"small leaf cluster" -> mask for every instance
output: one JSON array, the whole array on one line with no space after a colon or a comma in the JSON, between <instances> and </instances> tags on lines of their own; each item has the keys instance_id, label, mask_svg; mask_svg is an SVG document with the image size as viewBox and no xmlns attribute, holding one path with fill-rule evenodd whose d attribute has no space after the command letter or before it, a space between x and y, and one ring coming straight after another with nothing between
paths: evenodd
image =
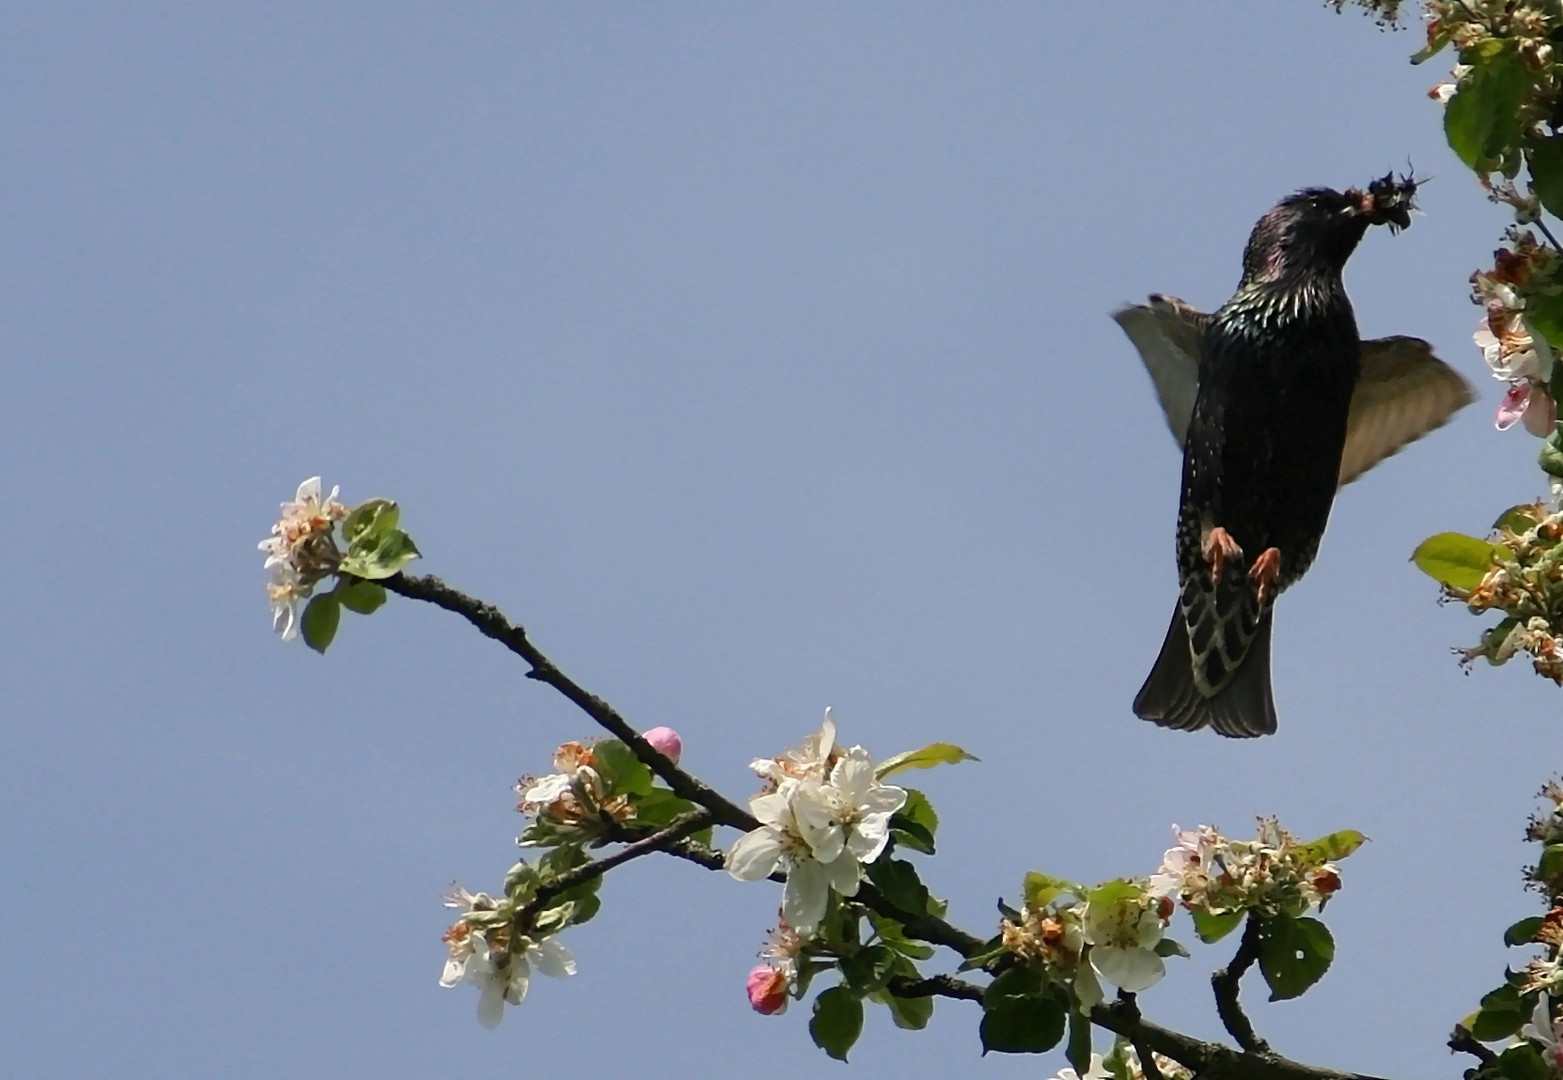
<instances>
[{"instance_id":1,"label":"small leaf cluster","mask_svg":"<svg viewBox=\"0 0 1563 1080\"><path fill-rule=\"evenodd\" d=\"M392 576L420 554L411 537L399 527L399 508L393 500L376 497L351 510L339 526L346 549L337 566L337 581L332 591L313 595L301 616L301 631L304 641L311 649L323 654L335 638L343 609L362 615L372 614L386 603L387 593L379 581Z\"/></svg>"}]
</instances>

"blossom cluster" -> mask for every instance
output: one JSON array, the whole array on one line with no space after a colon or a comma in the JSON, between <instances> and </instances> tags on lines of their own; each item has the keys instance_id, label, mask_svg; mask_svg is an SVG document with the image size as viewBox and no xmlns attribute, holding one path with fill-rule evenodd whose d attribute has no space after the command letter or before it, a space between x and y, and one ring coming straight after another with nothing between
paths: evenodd
<instances>
[{"instance_id":1,"label":"blossom cluster","mask_svg":"<svg viewBox=\"0 0 1563 1080\"><path fill-rule=\"evenodd\" d=\"M1522 652L1531 656L1536 672L1563 686L1563 513L1536 502L1511 508L1499 520L1486 549L1486 564L1474 586L1463 589L1446 583L1449 595L1463 602L1474 615L1491 610L1503 611L1505 618L1485 633L1477 646L1457 651L1462 663L1468 665L1480 657L1498 666Z\"/></svg>"},{"instance_id":2,"label":"blossom cluster","mask_svg":"<svg viewBox=\"0 0 1563 1080\"><path fill-rule=\"evenodd\" d=\"M1509 230L1510 247L1497 249L1493 269L1472 274L1472 299L1484 309L1484 315L1473 338L1493 376L1509 384L1497 411L1495 423L1501 431L1520 423L1535 436L1545 438L1553 433L1558 410L1549 390L1554 361L1553 351L1544 335L1536 331L1526 315L1525 288L1532 278L1545 271L1554 254L1537 243L1529 231Z\"/></svg>"},{"instance_id":3,"label":"blossom cluster","mask_svg":"<svg viewBox=\"0 0 1563 1080\"><path fill-rule=\"evenodd\" d=\"M299 486L294 499L281 505L281 513L269 536L258 545L266 555L264 567L270 574L267 592L271 604L274 628L286 642L293 640L299 631L297 610L300 600L308 598L322 579L336 572L343 556L334 538L336 524L348 515L349 509L337 500L338 486L323 498L321 477L308 478Z\"/></svg>"},{"instance_id":4,"label":"blossom cluster","mask_svg":"<svg viewBox=\"0 0 1563 1080\"><path fill-rule=\"evenodd\" d=\"M878 783L873 762L862 746L844 748L837 743L833 711L827 707L820 731L807 739L801 749L750 763L763 782L762 791L750 800L750 811L761 825L739 839L726 855L726 868L733 877L745 881L761 880L782 869L786 876L781 907L783 920L798 933L811 933L824 919L832 893L845 897L855 896L866 865L879 857L889 841L891 816L907 802L906 789Z\"/></svg>"},{"instance_id":5,"label":"blossom cluster","mask_svg":"<svg viewBox=\"0 0 1563 1080\"><path fill-rule=\"evenodd\" d=\"M1338 866L1329 859L1342 857L1362 842L1359 834L1337 834L1311 844L1300 843L1272 818L1262 818L1254 841L1229 840L1209 825L1187 830L1174 826L1175 846L1165 852L1161 866L1150 878L1146 889L1150 895L1170 898L1196 914L1219 916L1251 911L1262 917L1284 916L1297 917L1315 907L1322 908L1342 884Z\"/></svg>"},{"instance_id":6,"label":"blossom cluster","mask_svg":"<svg viewBox=\"0 0 1563 1080\"><path fill-rule=\"evenodd\" d=\"M1079 1009L1085 1013L1104 1000L1103 981L1128 992L1140 992L1159 982L1165 973L1163 955L1178 948L1162 936L1174 905L1148 891L1141 883L1119 879L1090 890L1036 874L1028 875L1026 906L1000 921L1001 947L1029 962L1047 981L1069 988Z\"/></svg>"},{"instance_id":7,"label":"blossom cluster","mask_svg":"<svg viewBox=\"0 0 1563 1080\"><path fill-rule=\"evenodd\" d=\"M484 893L472 894L456 883L446 895L445 906L465 912L443 935L449 952L439 984L447 989L464 982L476 985L480 991L478 1014L481 1024L492 1029L502 1020L505 1005L520 1005L526 996L533 970L558 979L575 974L576 966L572 953L552 938L539 933L521 934L514 925L514 905L498 901Z\"/></svg>"},{"instance_id":8,"label":"blossom cluster","mask_svg":"<svg viewBox=\"0 0 1563 1080\"><path fill-rule=\"evenodd\" d=\"M525 776L514 785L519 797L516 809L534 820L518 841L524 847L587 843L639 819L646 797L654 794L648 783L625 782L624 772L629 769L649 777L646 767L635 760L626 746L618 740L606 740L590 745L573 740L558 747L552 759L555 772L541 777ZM678 734L670 728L660 727L645 732L643 738L676 765L683 748ZM655 789L655 796L668 796L665 790ZM673 810L686 807L681 802Z\"/></svg>"},{"instance_id":9,"label":"blossom cluster","mask_svg":"<svg viewBox=\"0 0 1563 1080\"><path fill-rule=\"evenodd\" d=\"M1121 1035L1116 1041L1111 1053L1105 1056L1092 1052L1087 1070L1082 1075L1072 1068L1064 1068L1053 1080L1146 1080L1147 1074L1137 1052ZM1165 1055L1152 1053L1158 1075L1164 1080L1192 1080L1193 1074L1191 1070Z\"/></svg>"}]
</instances>

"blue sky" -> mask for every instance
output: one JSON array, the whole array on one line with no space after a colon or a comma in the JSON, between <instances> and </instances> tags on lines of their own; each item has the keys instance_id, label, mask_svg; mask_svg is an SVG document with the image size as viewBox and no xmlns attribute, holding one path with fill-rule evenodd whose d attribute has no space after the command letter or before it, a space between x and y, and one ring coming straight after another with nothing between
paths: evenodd
<instances>
[{"instance_id":1,"label":"blue sky","mask_svg":"<svg viewBox=\"0 0 1563 1080\"><path fill-rule=\"evenodd\" d=\"M0 622L1 1047L15 1075L142 1078L529 1074L762 1077L845 1073L808 1043L805 1009L766 1019L749 1011L742 983L775 913L776 889L646 859L609 878L599 919L568 934L580 974L544 983L494 1033L479 1028L471 989L439 990L446 883L493 889L515 855L512 783L590 727L500 650L439 611L397 599L370 620L350 620L326 659L271 635L256 544L300 479L319 473L349 501L394 496L431 572L504 607L563 668L641 725L678 728L689 767L737 798L754 789L745 763L797 743L833 704L845 738L881 755L948 738L983 761L916 777L942 814L941 853L924 872L959 924L983 934L1029 868L1087 880L1154 870L1175 821L1245 834L1263 812L1307 836L1353 826L1369 835L1328 915L1340 949L1333 972L1301 1001L1268 1005L1252 986L1253 1020L1282 1053L1368 1072L1433 1075L1453 1069L1442 1039L1502 972L1501 928L1533 909L1518 877L1531 794L1556 766L1558 691L1517 665L1462 675L1449 652L1480 629L1406 562L1417 541L1444 529L1475 531L1544 488L1528 434L1492 430L1498 388L1481 369L1466 284L1506 224L1443 145L1438 109L1423 94L1452 61L1409 67L1420 31L1391 34L1312 4L1089 2L1051 4L529 5L35 5L11 8L0 48L0 483L9 616ZM1408 162L1437 176L1409 233L1370 235L1347 271L1364 334L1420 334L1479 385L1480 403L1341 494L1316 568L1280 605L1274 645L1280 734L1253 744L1167 733L1134 720L1128 706L1158 648L1175 591L1171 541L1180 466L1133 351L1107 312L1155 290L1213 307L1230 293L1254 218L1295 187L1358 184ZM902 1034L874 1015L848 1069L859 1075L1048 1076L1063 1060L978 1058L975 1008L943 1001L928 1031ZM1219 1031L1204 981L1228 951L1201 948L1143 1002L1153 1019L1202 1035Z\"/></svg>"}]
</instances>

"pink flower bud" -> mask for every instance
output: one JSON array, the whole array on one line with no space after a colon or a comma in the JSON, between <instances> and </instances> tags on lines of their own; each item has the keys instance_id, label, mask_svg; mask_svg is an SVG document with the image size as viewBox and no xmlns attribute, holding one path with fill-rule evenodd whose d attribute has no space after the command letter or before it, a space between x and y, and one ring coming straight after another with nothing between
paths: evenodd
<instances>
[{"instance_id":1,"label":"pink flower bud","mask_svg":"<svg viewBox=\"0 0 1563 1080\"><path fill-rule=\"evenodd\" d=\"M644 733L644 737L651 746L675 764L679 761L682 749L681 739L677 732L670 728L663 726L659 726Z\"/></svg>"},{"instance_id":2,"label":"pink flower bud","mask_svg":"<svg viewBox=\"0 0 1563 1080\"><path fill-rule=\"evenodd\" d=\"M754 1010L764 1015L775 1015L784 1012L788 1003L788 980L784 972L773 968L766 963L752 969L747 980L747 994Z\"/></svg>"}]
</instances>

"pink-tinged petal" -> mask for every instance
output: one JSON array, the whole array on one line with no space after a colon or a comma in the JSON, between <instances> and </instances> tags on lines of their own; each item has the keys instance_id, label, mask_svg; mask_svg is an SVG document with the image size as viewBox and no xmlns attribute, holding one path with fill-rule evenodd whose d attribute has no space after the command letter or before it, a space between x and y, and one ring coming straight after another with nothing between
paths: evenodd
<instances>
[{"instance_id":1,"label":"pink-tinged petal","mask_svg":"<svg viewBox=\"0 0 1563 1080\"><path fill-rule=\"evenodd\" d=\"M737 880L752 881L764 879L774 872L782 856L783 844L781 835L773 828L763 827L742 836L728 852L725 862L726 871Z\"/></svg>"},{"instance_id":2,"label":"pink-tinged petal","mask_svg":"<svg viewBox=\"0 0 1563 1080\"><path fill-rule=\"evenodd\" d=\"M747 980L747 994L753 1010L764 1015L776 1015L784 1012L788 1003L788 980L783 972L762 964L752 969Z\"/></svg>"},{"instance_id":3,"label":"pink-tinged petal","mask_svg":"<svg viewBox=\"0 0 1563 1080\"><path fill-rule=\"evenodd\" d=\"M681 757L682 745L681 739L677 732L668 727L660 726L645 732L644 737L651 746L676 765Z\"/></svg>"},{"instance_id":4,"label":"pink-tinged petal","mask_svg":"<svg viewBox=\"0 0 1563 1080\"><path fill-rule=\"evenodd\" d=\"M1544 438L1550 435L1555 428L1557 413L1556 405L1547 391L1538 387L1532 390L1522 417L1523 424L1527 431L1538 437Z\"/></svg>"},{"instance_id":5,"label":"pink-tinged petal","mask_svg":"<svg viewBox=\"0 0 1563 1080\"><path fill-rule=\"evenodd\" d=\"M1511 385L1498 407L1494 424L1499 431L1506 430L1515 425L1523 417L1531 392L1529 383L1518 382Z\"/></svg>"},{"instance_id":6,"label":"pink-tinged petal","mask_svg":"<svg viewBox=\"0 0 1563 1080\"><path fill-rule=\"evenodd\" d=\"M783 892L782 919L800 933L810 933L817 927L828 906L829 891L827 875L824 867L813 859L805 859L792 866Z\"/></svg>"}]
</instances>

